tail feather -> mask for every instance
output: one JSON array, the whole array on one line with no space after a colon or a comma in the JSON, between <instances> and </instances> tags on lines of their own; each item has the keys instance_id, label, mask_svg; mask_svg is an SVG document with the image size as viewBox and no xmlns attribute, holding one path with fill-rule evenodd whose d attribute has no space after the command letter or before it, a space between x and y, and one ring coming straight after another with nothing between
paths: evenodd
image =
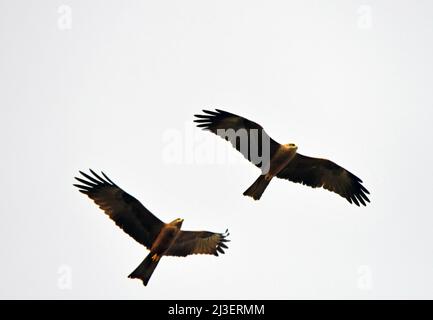
<instances>
[{"instance_id":1,"label":"tail feather","mask_svg":"<svg viewBox=\"0 0 433 320\"><path fill-rule=\"evenodd\" d=\"M130 278L134 278L142 280L144 286L146 286L154 271L159 262L161 257L151 252L148 255L142 262L128 277Z\"/></svg>"},{"instance_id":2,"label":"tail feather","mask_svg":"<svg viewBox=\"0 0 433 320\"><path fill-rule=\"evenodd\" d=\"M256 180L243 194L243 195L252 197L255 200L259 200L270 182L270 178L269 180L265 178L267 176L265 175L260 175Z\"/></svg>"}]
</instances>

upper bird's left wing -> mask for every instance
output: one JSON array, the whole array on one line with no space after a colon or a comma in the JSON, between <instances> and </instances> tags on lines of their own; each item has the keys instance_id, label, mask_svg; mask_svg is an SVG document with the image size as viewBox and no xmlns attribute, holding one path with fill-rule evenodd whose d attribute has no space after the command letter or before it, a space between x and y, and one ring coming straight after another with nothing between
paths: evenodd
<instances>
[{"instance_id":1,"label":"upper bird's left wing","mask_svg":"<svg viewBox=\"0 0 433 320\"><path fill-rule=\"evenodd\" d=\"M90 169L93 177L80 171L80 172L86 180L81 178L74 178L82 184L74 184L79 190L93 200L117 225L138 242L150 249L155 239L164 225L162 221L155 216L136 199L124 191L114 183L103 173L104 179Z\"/></svg>"},{"instance_id":2,"label":"upper bird's left wing","mask_svg":"<svg viewBox=\"0 0 433 320\"><path fill-rule=\"evenodd\" d=\"M370 193L362 184L362 180L357 177L353 174L333 162L329 160L309 157L297 153L287 166L277 174L278 178L286 179L290 181L307 185L314 188L321 187L334 192L347 199L350 203L355 203L358 207L360 203L365 206L366 202L370 202L366 194Z\"/></svg>"},{"instance_id":3,"label":"upper bird's left wing","mask_svg":"<svg viewBox=\"0 0 433 320\"><path fill-rule=\"evenodd\" d=\"M175 241L167 251L164 255L173 256L185 256L195 254L209 254L213 255L218 256L218 253L224 253L223 248L228 248L224 243L230 241L225 238L229 235L228 230L224 233L216 233L205 231L181 231Z\"/></svg>"},{"instance_id":4,"label":"upper bird's left wing","mask_svg":"<svg viewBox=\"0 0 433 320\"><path fill-rule=\"evenodd\" d=\"M195 121L198 127L211 132L230 142L245 158L260 168L267 168L269 161L280 146L280 145L268 135L261 125L248 119L226 111L216 109L215 111L203 110L203 114L197 114Z\"/></svg>"}]
</instances>

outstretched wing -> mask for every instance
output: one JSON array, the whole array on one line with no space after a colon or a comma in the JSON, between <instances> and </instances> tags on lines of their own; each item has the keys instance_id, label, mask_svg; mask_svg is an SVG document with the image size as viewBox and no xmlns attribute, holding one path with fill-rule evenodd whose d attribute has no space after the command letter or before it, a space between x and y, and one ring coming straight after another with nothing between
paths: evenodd
<instances>
[{"instance_id":1,"label":"outstretched wing","mask_svg":"<svg viewBox=\"0 0 433 320\"><path fill-rule=\"evenodd\" d=\"M280 145L271 138L260 125L252 121L237 115L222 110L216 109L215 111L203 110L204 114L199 115L195 115L197 126L206 130L210 131L228 141L247 159L255 165L261 168L266 166ZM265 151L270 154L264 154Z\"/></svg>"},{"instance_id":2,"label":"outstretched wing","mask_svg":"<svg viewBox=\"0 0 433 320\"><path fill-rule=\"evenodd\" d=\"M185 256L195 254L209 254L213 255L218 256L218 253L224 254L223 248L227 249L225 242L230 242L226 238L229 234L227 229L225 233L214 233L206 231L181 231L175 241L167 251L164 255L173 256Z\"/></svg>"},{"instance_id":3,"label":"outstretched wing","mask_svg":"<svg viewBox=\"0 0 433 320\"><path fill-rule=\"evenodd\" d=\"M310 186L314 188L321 187L334 192L347 199L350 203L354 202L358 207L360 203L365 206L366 202L370 202L366 194L370 193L362 184L362 180L343 168L331 161L325 159L321 159L304 156L300 154L296 154L286 167L277 174L277 177Z\"/></svg>"},{"instance_id":4,"label":"outstretched wing","mask_svg":"<svg viewBox=\"0 0 433 320\"><path fill-rule=\"evenodd\" d=\"M97 175L94 171L90 170L94 177L79 171L87 180L75 177L81 184L74 184L79 190L93 200L117 225L138 242L150 249L156 237L159 233L164 224L148 210L136 199L121 189L114 183L102 172L104 179Z\"/></svg>"}]
</instances>

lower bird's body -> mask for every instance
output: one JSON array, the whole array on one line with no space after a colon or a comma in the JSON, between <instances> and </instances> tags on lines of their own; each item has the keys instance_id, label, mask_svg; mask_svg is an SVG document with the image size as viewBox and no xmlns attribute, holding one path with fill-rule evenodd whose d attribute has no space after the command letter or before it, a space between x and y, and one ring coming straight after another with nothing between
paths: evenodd
<instances>
[{"instance_id":1,"label":"lower bird's body","mask_svg":"<svg viewBox=\"0 0 433 320\"><path fill-rule=\"evenodd\" d=\"M243 194L243 195L252 197L255 200L259 200L270 182L274 176L278 174L282 169L286 167L296 154L297 147L293 145L281 145L270 160L270 164L268 172L263 172L256 180Z\"/></svg>"}]
</instances>

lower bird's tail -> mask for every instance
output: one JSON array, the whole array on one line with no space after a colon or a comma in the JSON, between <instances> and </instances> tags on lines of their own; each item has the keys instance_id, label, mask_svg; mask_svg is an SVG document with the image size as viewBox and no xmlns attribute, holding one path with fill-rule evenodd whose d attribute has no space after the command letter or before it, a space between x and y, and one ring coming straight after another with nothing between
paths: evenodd
<instances>
[{"instance_id":1,"label":"lower bird's tail","mask_svg":"<svg viewBox=\"0 0 433 320\"><path fill-rule=\"evenodd\" d=\"M266 175L260 175L257 179L243 194L243 195L252 197L255 200L259 200L267 187L271 179L265 179Z\"/></svg>"},{"instance_id":2,"label":"lower bird's tail","mask_svg":"<svg viewBox=\"0 0 433 320\"><path fill-rule=\"evenodd\" d=\"M161 256L158 255L154 253L150 252L146 258L143 261L128 277L131 278L141 279L143 281L143 285L146 286L154 271L160 260Z\"/></svg>"}]
</instances>

